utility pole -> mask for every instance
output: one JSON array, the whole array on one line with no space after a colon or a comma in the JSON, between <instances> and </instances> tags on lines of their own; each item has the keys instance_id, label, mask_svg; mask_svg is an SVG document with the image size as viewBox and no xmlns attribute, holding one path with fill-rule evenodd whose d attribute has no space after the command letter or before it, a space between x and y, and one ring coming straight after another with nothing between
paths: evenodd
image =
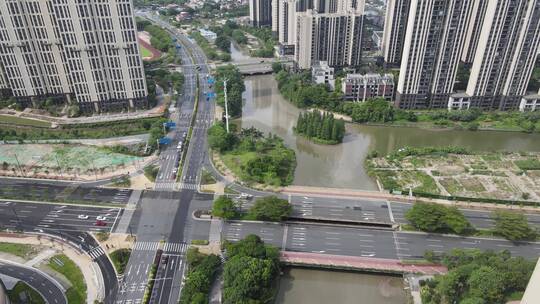
<instances>
[{"instance_id":1,"label":"utility pole","mask_svg":"<svg viewBox=\"0 0 540 304\"><path fill-rule=\"evenodd\" d=\"M93 170L94 172L96 182L97 180L97 173L94 161L93 157L92 159Z\"/></svg>"},{"instance_id":2,"label":"utility pole","mask_svg":"<svg viewBox=\"0 0 540 304\"><path fill-rule=\"evenodd\" d=\"M228 108L227 91L227 81L225 78L224 83L224 87L225 109L226 126L226 130L228 134L229 132L229 119Z\"/></svg>"},{"instance_id":3,"label":"utility pole","mask_svg":"<svg viewBox=\"0 0 540 304\"><path fill-rule=\"evenodd\" d=\"M14 153L14 156L16 160L17 164L22 175L24 175L26 178L26 174L25 174L22 169L16 153Z\"/></svg>"},{"instance_id":4,"label":"utility pole","mask_svg":"<svg viewBox=\"0 0 540 304\"><path fill-rule=\"evenodd\" d=\"M12 206L11 208L17 220L18 227L20 228L21 226L21 221L17 213L16 212L14 207Z\"/></svg>"}]
</instances>

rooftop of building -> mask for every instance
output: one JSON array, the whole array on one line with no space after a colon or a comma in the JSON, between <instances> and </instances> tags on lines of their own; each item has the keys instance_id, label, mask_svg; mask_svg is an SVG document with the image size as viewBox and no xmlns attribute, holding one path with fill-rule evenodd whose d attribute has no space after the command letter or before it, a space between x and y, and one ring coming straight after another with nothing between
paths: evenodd
<instances>
[{"instance_id":1,"label":"rooftop of building","mask_svg":"<svg viewBox=\"0 0 540 304\"><path fill-rule=\"evenodd\" d=\"M387 82L393 83L394 81L394 75L392 74L385 74L370 73L366 74L347 74L345 80L345 82L349 82L364 81L371 83L382 83L384 82L389 83Z\"/></svg>"}]
</instances>

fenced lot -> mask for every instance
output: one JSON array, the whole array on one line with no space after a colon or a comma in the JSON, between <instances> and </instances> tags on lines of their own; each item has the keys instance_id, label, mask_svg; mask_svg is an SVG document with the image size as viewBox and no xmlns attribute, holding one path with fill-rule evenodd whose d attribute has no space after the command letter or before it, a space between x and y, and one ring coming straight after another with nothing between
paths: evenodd
<instances>
[{"instance_id":1,"label":"fenced lot","mask_svg":"<svg viewBox=\"0 0 540 304\"><path fill-rule=\"evenodd\" d=\"M126 169L135 166L143 161L142 157L113 152L106 148L93 146L66 144L15 144L13 145L0 145L0 156L1 172L6 175L47 176L53 177L58 175L73 176L73 177L86 175L90 176L105 175Z\"/></svg>"},{"instance_id":2,"label":"fenced lot","mask_svg":"<svg viewBox=\"0 0 540 304\"><path fill-rule=\"evenodd\" d=\"M367 162L370 172L379 179L385 189L411 191L438 195L520 201L540 201L540 153L471 153L457 154L436 152L428 155L412 155L401 157L392 154L385 157L370 158Z\"/></svg>"}]
</instances>

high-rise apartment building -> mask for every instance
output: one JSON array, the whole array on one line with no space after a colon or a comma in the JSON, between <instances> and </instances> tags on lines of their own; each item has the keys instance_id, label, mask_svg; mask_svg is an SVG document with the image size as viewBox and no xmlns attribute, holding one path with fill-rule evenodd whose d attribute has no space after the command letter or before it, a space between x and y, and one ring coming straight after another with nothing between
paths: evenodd
<instances>
[{"instance_id":1,"label":"high-rise apartment building","mask_svg":"<svg viewBox=\"0 0 540 304\"><path fill-rule=\"evenodd\" d=\"M465 33L466 37L463 54L462 55L461 61L465 63L469 64L473 62L478 45L483 24L486 13L487 5L490 0L472 0L471 3L472 9L467 29Z\"/></svg>"},{"instance_id":2,"label":"high-rise apartment building","mask_svg":"<svg viewBox=\"0 0 540 304\"><path fill-rule=\"evenodd\" d=\"M408 21L408 17L411 0L388 0L387 5L386 13L382 46L384 59L385 63L392 65L397 65L401 62L404 40Z\"/></svg>"},{"instance_id":3,"label":"high-rise apartment building","mask_svg":"<svg viewBox=\"0 0 540 304\"><path fill-rule=\"evenodd\" d=\"M483 24L465 96L458 96L462 99L468 99L470 106L488 110L494 109L505 110L518 109L520 103L530 80L540 47L540 0L489 0L487 6ZM449 102L456 102L455 98Z\"/></svg>"},{"instance_id":4,"label":"high-rise apartment building","mask_svg":"<svg viewBox=\"0 0 540 304\"><path fill-rule=\"evenodd\" d=\"M249 13L251 23L254 27L271 26L273 22L273 18L272 14L273 10L272 6L273 0L249 0Z\"/></svg>"},{"instance_id":5,"label":"high-rise apartment building","mask_svg":"<svg viewBox=\"0 0 540 304\"><path fill-rule=\"evenodd\" d=\"M411 0L408 21L403 49L399 79L395 103L398 107L410 109L417 108L439 108L447 106L449 97L453 91L455 79L465 40L464 32L467 27L471 9L470 0Z\"/></svg>"},{"instance_id":6,"label":"high-rise apartment building","mask_svg":"<svg viewBox=\"0 0 540 304\"><path fill-rule=\"evenodd\" d=\"M295 60L299 68L303 69L307 69L311 67L313 63L320 61L326 61L330 67L347 66L354 66L360 64L363 21L363 16L362 12L350 11L326 14L321 14L317 13L312 10L305 12L297 13L297 22L296 41Z\"/></svg>"},{"instance_id":7,"label":"high-rise apartment building","mask_svg":"<svg viewBox=\"0 0 540 304\"><path fill-rule=\"evenodd\" d=\"M296 41L296 18L297 0L278 0L279 27L278 34L278 42L282 45L294 45Z\"/></svg>"},{"instance_id":8,"label":"high-rise apartment building","mask_svg":"<svg viewBox=\"0 0 540 304\"><path fill-rule=\"evenodd\" d=\"M21 102L27 104L39 99L50 97L78 103L82 111L103 111L122 108L147 106L147 91L143 66L136 38L135 22L131 0L81 0L77 1L63 0L0 0L0 70L5 73L4 79L12 95Z\"/></svg>"}]
</instances>

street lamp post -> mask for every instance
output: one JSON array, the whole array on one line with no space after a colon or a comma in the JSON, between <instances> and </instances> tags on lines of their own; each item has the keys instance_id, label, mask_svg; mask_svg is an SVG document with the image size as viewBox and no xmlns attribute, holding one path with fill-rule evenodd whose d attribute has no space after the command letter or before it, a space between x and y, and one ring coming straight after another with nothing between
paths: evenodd
<instances>
[{"instance_id":1,"label":"street lamp post","mask_svg":"<svg viewBox=\"0 0 540 304\"><path fill-rule=\"evenodd\" d=\"M224 83L224 95L225 100L224 102L225 106L225 110L226 126L226 130L228 134L229 132L229 119L228 108L227 91L227 81L225 78Z\"/></svg>"}]
</instances>

